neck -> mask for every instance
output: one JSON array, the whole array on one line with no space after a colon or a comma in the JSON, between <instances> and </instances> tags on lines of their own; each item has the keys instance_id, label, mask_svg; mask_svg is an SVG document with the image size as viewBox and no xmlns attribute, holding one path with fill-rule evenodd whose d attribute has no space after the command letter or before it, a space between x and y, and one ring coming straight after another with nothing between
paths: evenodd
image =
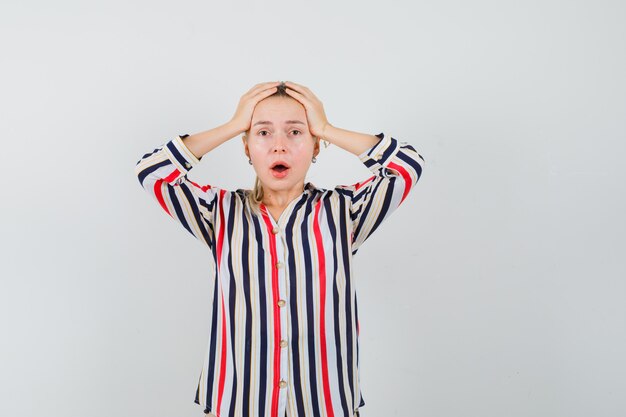
<instances>
[{"instance_id":1,"label":"neck","mask_svg":"<svg viewBox=\"0 0 626 417\"><path fill-rule=\"evenodd\" d=\"M264 186L263 193L264 195L263 200L263 204L268 207L278 207L282 208L286 207L289 203L302 194L304 190L304 183L300 183L290 189L286 190L273 190L269 188Z\"/></svg>"}]
</instances>

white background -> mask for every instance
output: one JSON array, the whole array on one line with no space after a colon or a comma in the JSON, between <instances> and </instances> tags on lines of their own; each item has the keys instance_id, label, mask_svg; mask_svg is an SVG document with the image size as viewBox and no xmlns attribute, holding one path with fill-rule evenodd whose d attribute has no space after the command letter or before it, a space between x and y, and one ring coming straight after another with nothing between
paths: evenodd
<instances>
[{"instance_id":1,"label":"white background","mask_svg":"<svg viewBox=\"0 0 626 417\"><path fill-rule=\"evenodd\" d=\"M241 95L259 81L291 80L309 87L323 101L329 121L337 127L374 134L384 132L412 144L427 159L423 177L407 200L366 243L355 257L362 334L361 353L364 417L393 416L527 416L626 416L626 265L624 160L626 146L626 4L621 1L380 1L318 2L100 1L11 1L0 5L0 162L2 181L0 323L0 415L9 417L202 416L202 408L192 402L208 339L211 258L202 246L142 191L133 170L138 159L177 134L197 133L230 120ZM207 155L189 178L230 188L251 188L254 178L238 136ZM326 187L366 178L370 173L350 154L334 146L323 149L307 180Z\"/></svg>"}]
</instances>

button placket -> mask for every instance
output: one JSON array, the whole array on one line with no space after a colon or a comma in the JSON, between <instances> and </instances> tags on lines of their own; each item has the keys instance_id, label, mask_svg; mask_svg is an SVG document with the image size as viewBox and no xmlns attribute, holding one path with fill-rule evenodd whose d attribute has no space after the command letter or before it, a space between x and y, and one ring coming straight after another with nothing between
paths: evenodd
<instances>
[{"instance_id":1,"label":"button placket","mask_svg":"<svg viewBox=\"0 0 626 417\"><path fill-rule=\"evenodd\" d=\"M283 237L281 227L274 225L272 232L275 238L276 244L276 253L277 257L276 262L273 266L277 271L278 275L279 299L277 303L279 307L280 315L280 329L281 333L280 348L280 371L279 394L279 415L284 415L287 403L287 397L289 382L288 339L288 303L286 268L286 243Z\"/></svg>"}]
</instances>

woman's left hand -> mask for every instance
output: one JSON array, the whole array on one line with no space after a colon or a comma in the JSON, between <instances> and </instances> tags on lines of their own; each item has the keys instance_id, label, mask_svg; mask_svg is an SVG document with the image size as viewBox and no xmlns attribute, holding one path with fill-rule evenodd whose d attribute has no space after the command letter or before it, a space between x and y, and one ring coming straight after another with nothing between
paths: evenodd
<instances>
[{"instance_id":1,"label":"woman's left hand","mask_svg":"<svg viewBox=\"0 0 626 417\"><path fill-rule=\"evenodd\" d=\"M306 87L300 85L286 80L284 83L287 88L285 90L287 94L288 94L302 104L305 108L310 132L315 136L322 138L324 138L324 130L329 123L325 114L322 102Z\"/></svg>"}]
</instances>

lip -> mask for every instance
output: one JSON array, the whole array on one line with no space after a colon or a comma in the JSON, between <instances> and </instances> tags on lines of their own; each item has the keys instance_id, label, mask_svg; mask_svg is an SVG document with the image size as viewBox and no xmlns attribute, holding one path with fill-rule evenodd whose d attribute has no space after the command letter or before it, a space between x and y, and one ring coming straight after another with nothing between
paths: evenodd
<instances>
[{"instance_id":1,"label":"lip","mask_svg":"<svg viewBox=\"0 0 626 417\"><path fill-rule=\"evenodd\" d=\"M276 166L279 165L283 165L289 169L290 167L290 165L284 161L280 160L276 160L278 161L274 161L270 166L270 169L272 169Z\"/></svg>"},{"instance_id":2,"label":"lip","mask_svg":"<svg viewBox=\"0 0 626 417\"><path fill-rule=\"evenodd\" d=\"M270 172L271 172L273 177L276 178L284 178L288 175L291 170L291 168L287 168L287 169L281 172L276 171L270 168ZM276 165L278 165L277 163Z\"/></svg>"},{"instance_id":3,"label":"lip","mask_svg":"<svg viewBox=\"0 0 626 417\"><path fill-rule=\"evenodd\" d=\"M278 179L286 177L290 171L291 167L286 162L278 160L278 161L273 162L270 166L270 171L273 176ZM278 165L282 165L286 167L286 169L281 172L275 171L273 168Z\"/></svg>"}]
</instances>

